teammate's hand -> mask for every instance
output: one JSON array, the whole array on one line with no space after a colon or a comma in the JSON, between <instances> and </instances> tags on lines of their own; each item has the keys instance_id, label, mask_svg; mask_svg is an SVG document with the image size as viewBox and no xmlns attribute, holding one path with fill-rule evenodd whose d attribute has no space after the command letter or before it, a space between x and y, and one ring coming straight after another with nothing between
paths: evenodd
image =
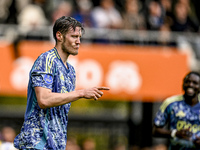
<instances>
[{"instance_id":1,"label":"teammate's hand","mask_svg":"<svg viewBox=\"0 0 200 150\"><path fill-rule=\"evenodd\" d=\"M196 140L193 141L194 145L195 143L196 148L200 148L200 137L197 137L196 135Z\"/></svg>"},{"instance_id":2,"label":"teammate's hand","mask_svg":"<svg viewBox=\"0 0 200 150\"><path fill-rule=\"evenodd\" d=\"M192 132L188 131L191 129L182 129L176 132L176 137L187 140L190 140L191 135L192 137Z\"/></svg>"}]
</instances>

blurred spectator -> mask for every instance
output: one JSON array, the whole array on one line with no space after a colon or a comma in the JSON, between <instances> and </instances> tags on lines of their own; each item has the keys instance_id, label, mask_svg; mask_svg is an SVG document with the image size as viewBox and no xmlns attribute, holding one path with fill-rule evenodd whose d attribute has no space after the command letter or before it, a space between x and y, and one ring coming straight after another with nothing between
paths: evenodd
<instances>
[{"instance_id":1,"label":"blurred spectator","mask_svg":"<svg viewBox=\"0 0 200 150\"><path fill-rule=\"evenodd\" d=\"M140 150L140 147L136 145L134 145L130 147L129 150Z\"/></svg>"},{"instance_id":2,"label":"blurred spectator","mask_svg":"<svg viewBox=\"0 0 200 150\"><path fill-rule=\"evenodd\" d=\"M127 149L125 144L120 143L120 144L115 145L113 149L114 150L126 150Z\"/></svg>"},{"instance_id":3,"label":"blurred spectator","mask_svg":"<svg viewBox=\"0 0 200 150\"><path fill-rule=\"evenodd\" d=\"M172 0L160 0L160 2L161 6L164 19L164 22L168 22L166 23L170 25L172 22L173 13L172 10Z\"/></svg>"},{"instance_id":4,"label":"blurred spectator","mask_svg":"<svg viewBox=\"0 0 200 150\"><path fill-rule=\"evenodd\" d=\"M175 5L174 10L174 15L172 24L171 29L173 31L192 32L197 32L199 28L199 27L198 23L193 20L192 19L189 15L189 11L188 6L187 4L181 2L177 2Z\"/></svg>"},{"instance_id":5,"label":"blurred spectator","mask_svg":"<svg viewBox=\"0 0 200 150\"><path fill-rule=\"evenodd\" d=\"M137 0L126 0L125 7L125 11L122 16L123 16L123 28L125 29L142 30L146 29L146 24L145 19L143 15L144 14L140 14L140 9L141 5L139 1Z\"/></svg>"},{"instance_id":6,"label":"blurred spectator","mask_svg":"<svg viewBox=\"0 0 200 150\"><path fill-rule=\"evenodd\" d=\"M52 14L52 23L53 23L59 18L63 16L71 16L73 11L73 4L69 1L63 1L57 4L59 5L57 6L56 7Z\"/></svg>"},{"instance_id":7,"label":"blurred spectator","mask_svg":"<svg viewBox=\"0 0 200 150\"><path fill-rule=\"evenodd\" d=\"M152 150L167 150L168 149L166 145L162 144L158 144L158 145L153 146Z\"/></svg>"},{"instance_id":8,"label":"blurred spectator","mask_svg":"<svg viewBox=\"0 0 200 150\"><path fill-rule=\"evenodd\" d=\"M6 23L12 24L16 24L17 23L17 19L18 11L16 7L16 0L11 0L10 3L10 5L8 9L8 14L7 12L8 15L6 21Z\"/></svg>"},{"instance_id":9,"label":"blurred spectator","mask_svg":"<svg viewBox=\"0 0 200 150\"><path fill-rule=\"evenodd\" d=\"M48 22L43 11L41 7L35 4L28 4L28 5L24 7L22 11L20 13L18 17L18 19L19 27L20 27L22 32L26 33L30 31L32 31L36 29L38 29L42 26L48 25Z\"/></svg>"},{"instance_id":10,"label":"blurred spectator","mask_svg":"<svg viewBox=\"0 0 200 150\"><path fill-rule=\"evenodd\" d=\"M162 26L164 21L164 17L162 13L161 5L156 1L150 1L148 8L147 15L147 20L146 18L147 24L147 29L150 30L159 30L161 26Z\"/></svg>"},{"instance_id":11,"label":"blurred spectator","mask_svg":"<svg viewBox=\"0 0 200 150\"><path fill-rule=\"evenodd\" d=\"M59 18L63 16L71 16L73 12L74 6L71 1L60 1L62 2L57 2L57 5L52 13L51 18L52 16L51 23L51 24L55 24L53 23ZM51 34L50 32L50 40L52 43L56 43L55 42L53 35L53 31L51 30L50 30Z\"/></svg>"},{"instance_id":12,"label":"blurred spectator","mask_svg":"<svg viewBox=\"0 0 200 150\"><path fill-rule=\"evenodd\" d=\"M160 28L159 36L158 37L157 42L156 44L164 46L177 46L176 42L172 40L171 39L171 33L170 24L167 22L165 22Z\"/></svg>"},{"instance_id":13,"label":"blurred spectator","mask_svg":"<svg viewBox=\"0 0 200 150\"><path fill-rule=\"evenodd\" d=\"M168 42L170 39L170 28L168 24L163 24L160 28L160 30L158 40L159 44L164 45L168 45L169 42Z\"/></svg>"},{"instance_id":14,"label":"blurred spectator","mask_svg":"<svg viewBox=\"0 0 200 150\"><path fill-rule=\"evenodd\" d=\"M181 3L187 7L188 11L188 15L193 19L197 21L197 18L196 13L194 9L194 4L190 2L192 1L190 0L175 0L178 1L174 3L176 4L177 3Z\"/></svg>"},{"instance_id":15,"label":"blurred spectator","mask_svg":"<svg viewBox=\"0 0 200 150\"><path fill-rule=\"evenodd\" d=\"M91 138L87 138L83 141L82 146L82 150L96 150L96 143L94 139Z\"/></svg>"},{"instance_id":16,"label":"blurred spectator","mask_svg":"<svg viewBox=\"0 0 200 150\"><path fill-rule=\"evenodd\" d=\"M200 23L200 11L199 7L200 5L200 1L198 0L191 0L191 3L192 1L194 8L193 6L195 14L199 23Z\"/></svg>"},{"instance_id":17,"label":"blurred spectator","mask_svg":"<svg viewBox=\"0 0 200 150\"><path fill-rule=\"evenodd\" d=\"M5 23L5 21L8 17L9 11L9 7L11 3L11 0L1 0L0 3L0 23Z\"/></svg>"},{"instance_id":18,"label":"blurred spectator","mask_svg":"<svg viewBox=\"0 0 200 150\"><path fill-rule=\"evenodd\" d=\"M17 150L14 146L13 144L15 136L16 136L16 132L15 131L12 127L6 126L4 127L3 127L1 131L2 135L2 142L0 146L0 150Z\"/></svg>"},{"instance_id":19,"label":"blurred spectator","mask_svg":"<svg viewBox=\"0 0 200 150\"><path fill-rule=\"evenodd\" d=\"M170 15L171 17L172 13L172 0L160 0L161 8L162 6L164 10L166 15Z\"/></svg>"},{"instance_id":20,"label":"blurred spectator","mask_svg":"<svg viewBox=\"0 0 200 150\"><path fill-rule=\"evenodd\" d=\"M38 6L41 6L39 7L43 10L46 20L47 18L48 22L51 22L51 15L49 14L52 14L53 8L53 0L31 0L32 2L32 4L34 4Z\"/></svg>"},{"instance_id":21,"label":"blurred spectator","mask_svg":"<svg viewBox=\"0 0 200 150\"><path fill-rule=\"evenodd\" d=\"M98 6L94 7L93 12L92 10L92 15L95 20L96 23L98 28L112 28L117 29L122 28L122 17L119 11L115 8L115 4L113 0L100 0L100 6Z\"/></svg>"},{"instance_id":22,"label":"blurred spectator","mask_svg":"<svg viewBox=\"0 0 200 150\"><path fill-rule=\"evenodd\" d=\"M81 150L80 146L78 145L76 139L72 137L69 137L67 141L66 150Z\"/></svg>"},{"instance_id":23,"label":"blurred spectator","mask_svg":"<svg viewBox=\"0 0 200 150\"><path fill-rule=\"evenodd\" d=\"M95 24L95 22L92 15L91 16L91 12L93 8L93 2L92 4L91 0L76 0L77 8L77 9L73 15L72 16L76 19L82 23L83 23L84 27L93 27L97 26Z\"/></svg>"},{"instance_id":24,"label":"blurred spectator","mask_svg":"<svg viewBox=\"0 0 200 150\"><path fill-rule=\"evenodd\" d=\"M17 22L17 17L19 13L24 6L25 5L27 5L29 0L0 0L0 23L16 24Z\"/></svg>"}]
</instances>

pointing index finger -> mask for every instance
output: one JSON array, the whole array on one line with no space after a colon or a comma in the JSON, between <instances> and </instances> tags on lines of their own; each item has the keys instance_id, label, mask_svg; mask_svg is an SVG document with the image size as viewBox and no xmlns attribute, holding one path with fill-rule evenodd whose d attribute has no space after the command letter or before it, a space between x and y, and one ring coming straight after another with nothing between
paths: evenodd
<instances>
[{"instance_id":1,"label":"pointing index finger","mask_svg":"<svg viewBox=\"0 0 200 150\"><path fill-rule=\"evenodd\" d=\"M98 90L110 90L110 88L108 87L97 87Z\"/></svg>"}]
</instances>

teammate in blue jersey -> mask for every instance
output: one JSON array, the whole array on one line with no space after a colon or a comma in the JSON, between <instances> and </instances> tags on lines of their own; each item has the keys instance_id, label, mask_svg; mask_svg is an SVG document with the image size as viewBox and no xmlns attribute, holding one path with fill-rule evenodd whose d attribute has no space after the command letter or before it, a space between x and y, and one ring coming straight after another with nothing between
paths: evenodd
<instances>
[{"instance_id":1,"label":"teammate in blue jersey","mask_svg":"<svg viewBox=\"0 0 200 150\"><path fill-rule=\"evenodd\" d=\"M165 100L160 107L160 108L156 115L154 122L153 131L153 135L157 137L161 137L168 138L170 139L169 150L200 150L200 95L199 97L200 89L200 74L197 72L191 72L186 75L186 76L183 81L183 86L184 94L170 97ZM169 125L169 129L165 128L164 128L167 124Z\"/></svg>"},{"instance_id":2,"label":"teammate in blue jersey","mask_svg":"<svg viewBox=\"0 0 200 150\"><path fill-rule=\"evenodd\" d=\"M67 135L68 113L72 102L82 98L98 100L103 94L102 90L110 90L106 87L94 87L86 89L75 90L75 86L76 76L75 71L72 65L67 62L69 55L77 55L80 44L80 39L84 30L82 24L73 18L63 16L56 21L53 27L53 35L55 39L56 43L54 48L40 55L35 62L30 72L30 77L28 86L27 105L24 121L21 131L16 137L14 141L14 146L19 149L27 149L50 150L65 150L67 139Z\"/></svg>"}]
</instances>

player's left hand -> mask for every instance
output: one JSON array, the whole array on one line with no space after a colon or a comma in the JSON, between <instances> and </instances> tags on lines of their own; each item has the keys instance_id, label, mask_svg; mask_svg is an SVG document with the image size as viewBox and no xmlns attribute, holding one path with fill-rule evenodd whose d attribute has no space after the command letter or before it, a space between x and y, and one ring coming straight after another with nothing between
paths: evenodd
<instances>
[{"instance_id":1,"label":"player's left hand","mask_svg":"<svg viewBox=\"0 0 200 150\"><path fill-rule=\"evenodd\" d=\"M195 139L193 142L197 148L200 148L200 137L196 137L196 141Z\"/></svg>"},{"instance_id":2,"label":"player's left hand","mask_svg":"<svg viewBox=\"0 0 200 150\"><path fill-rule=\"evenodd\" d=\"M183 129L178 131L177 130L176 136L179 138L187 140L190 140L191 135L192 137L192 132L189 131L189 129Z\"/></svg>"}]
</instances>

